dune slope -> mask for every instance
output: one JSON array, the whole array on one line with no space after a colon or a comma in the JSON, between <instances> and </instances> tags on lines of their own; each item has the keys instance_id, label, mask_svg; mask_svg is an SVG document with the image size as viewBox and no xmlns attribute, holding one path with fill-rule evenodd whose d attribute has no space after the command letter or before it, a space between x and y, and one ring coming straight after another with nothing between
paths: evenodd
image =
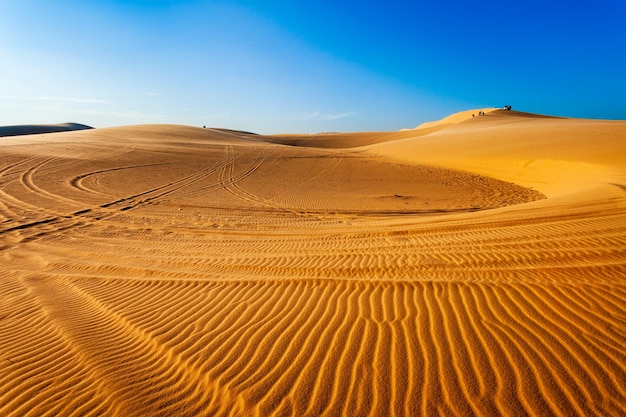
<instances>
[{"instance_id":1,"label":"dune slope","mask_svg":"<svg viewBox=\"0 0 626 417\"><path fill-rule=\"evenodd\" d=\"M626 168L621 160L626 150L626 122L537 118L496 112L433 130L341 135L319 139L298 135L263 137L242 132L161 125L125 127L7 138L0 142L0 412L8 416L244 416L595 415L618 416L626 414Z\"/></svg>"}]
</instances>

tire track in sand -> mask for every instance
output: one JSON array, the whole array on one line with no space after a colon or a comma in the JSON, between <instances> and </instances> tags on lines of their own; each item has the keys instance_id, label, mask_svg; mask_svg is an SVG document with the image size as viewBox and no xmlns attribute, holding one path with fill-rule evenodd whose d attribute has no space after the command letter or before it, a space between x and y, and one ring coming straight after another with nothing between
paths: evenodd
<instances>
[{"instance_id":1,"label":"tire track in sand","mask_svg":"<svg viewBox=\"0 0 626 417\"><path fill-rule=\"evenodd\" d=\"M69 179L68 183L73 187L84 192L111 197L112 194L100 192L94 187L88 187L83 183L90 180L94 185L97 184L97 175L118 171L127 170L165 165L165 163L160 163L158 164L151 164L135 165L116 167L98 170L79 174Z\"/></svg>"},{"instance_id":2,"label":"tire track in sand","mask_svg":"<svg viewBox=\"0 0 626 417\"><path fill-rule=\"evenodd\" d=\"M78 210L66 215L46 216L37 220L30 219L18 223L10 222L5 222L0 230L0 236L17 232L19 236L19 243L31 242L46 237L60 234L77 227L82 227L112 217L120 212L138 208L151 204L156 204L171 195L202 180L215 172L228 161L222 160L206 168L179 179L149 190L103 204L97 207ZM22 172L20 178L22 183L29 189L47 198L70 204L82 205L82 203L50 193L35 184L32 178L34 172L42 166L54 159L56 157L49 157ZM37 206L32 206L32 210L42 210Z\"/></svg>"},{"instance_id":3,"label":"tire track in sand","mask_svg":"<svg viewBox=\"0 0 626 417\"><path fill-rule=\"evenodd\" d=\"M236 174L235 167L236 158L233 146L227 146L227 158L229 163L223 167L220 172L218 180L221 187L237 198L241 199L254 205L259 205L266 208L273 209L280 209L287 210L272 200L266 199L243 189L238 183L254 173L261 165L275 150L270 147L262 152L257 154L252 162L244 169L240 172Z\"/></svg>"}]
</instances>

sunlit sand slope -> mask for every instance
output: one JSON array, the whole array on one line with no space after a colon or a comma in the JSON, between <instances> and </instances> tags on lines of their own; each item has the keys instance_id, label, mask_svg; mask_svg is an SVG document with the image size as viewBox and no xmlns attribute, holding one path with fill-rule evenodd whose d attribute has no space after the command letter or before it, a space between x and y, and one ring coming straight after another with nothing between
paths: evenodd
<instances>
[{"instance_id":1,"label":"sunlit sand slope","mask_svg":"<svg viewBox=\"0 0 626 417\"><path fill-rule=\"evenodd\" d=\"M620 416L626 413L626 170L626 122L543 119L498 111L429 131L340 135L318 141L302 136L265 137L238 132L175 126L141 126L7 138L0 142L0 412L8 416L384 416L447 415Z\"/></svg>"}]
</instances>

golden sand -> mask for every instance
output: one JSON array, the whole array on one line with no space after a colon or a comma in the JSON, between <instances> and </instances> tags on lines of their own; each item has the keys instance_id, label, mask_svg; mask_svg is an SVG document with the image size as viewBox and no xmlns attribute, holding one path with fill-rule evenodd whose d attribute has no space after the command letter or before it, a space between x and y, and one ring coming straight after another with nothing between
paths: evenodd
<instances>
[{"instance_id":1,"label":"golden sand","mask_svg":"<svg viewBox=\"0 0 626 417\"><path fill-rule=\"evenodd\" d=\"M468 112L403 132L259 136L240 132L167 125L136 126L0 138L0 416L499 416L624 416L626 410L626 122L550 118L488 109L485 116L474 117Z\"/></svg>"}]
</instances>

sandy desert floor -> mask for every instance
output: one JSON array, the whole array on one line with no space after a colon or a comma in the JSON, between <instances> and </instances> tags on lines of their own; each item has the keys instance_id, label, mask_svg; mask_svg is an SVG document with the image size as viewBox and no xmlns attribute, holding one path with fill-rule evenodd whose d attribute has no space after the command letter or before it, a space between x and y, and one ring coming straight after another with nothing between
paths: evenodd
<instances>
[{"instance_id":1,"label":"sandy desert floor","mask_svg":"<svg viewBox=\"0 0 626 417\"><path fill-rule=\"evenodd\" d=\"M626 122L551 118L489 109L486 116L473 117L467 112L405 132L259 136L242 132L167 125L149 125L0 138L0 414L6 416L553 416L626 416Z\"/></svg>"}]
</instances>

